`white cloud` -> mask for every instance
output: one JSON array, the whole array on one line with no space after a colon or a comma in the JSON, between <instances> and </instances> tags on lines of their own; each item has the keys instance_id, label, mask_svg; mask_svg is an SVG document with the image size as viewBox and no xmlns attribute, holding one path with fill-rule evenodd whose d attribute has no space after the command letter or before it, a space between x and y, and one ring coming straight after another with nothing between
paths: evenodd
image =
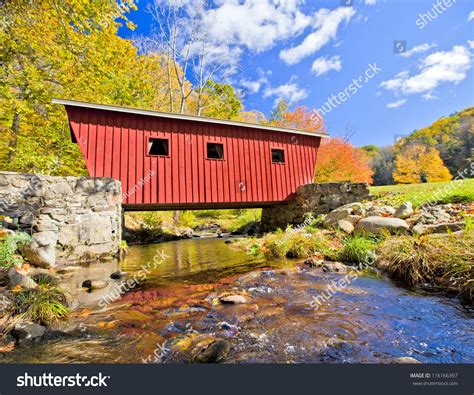
<instances>
[{"instance_id":1,"label":"white cloud","mask_svg":"<svg viewBox=\"0 0 474 395\"><path fill-rule=\"evenodd\" d=\"M400 107L406 103L407 101L406 99L403 99L393 102L387 104L386 107L391 109L395 109Z\"/></svg>"},{"instance_id":2,"label":"white cloud","mask_svg":"<svg viewBox=\"0 0 474 395\"><path fill-rule=\"evenodd\" d=\"M474 40L467 40L468 45L470 49L474 49Z\"/></svg>"},{"instance_id":3,"label":"white cloud","mask_svg":"<svg viewBox=\"0 0 474 395\"><path fill-rule=\"evenodd\" d=\"M240 83L240 85L244 87L249 93L253 94L258 93L261 87L261 84L259 80L254 81L250 80L241 80Z\"/></svg>"},{"instance_id":4,"label":"white cloud","mask_svg":"<svg viewBox=\"0 0 474 395\"><path fill-rule=\"evenodd\" d=\"M422 95L423 99L428 100L432 100L437 99L437 97L431 93L427 93Z\"/></svg>"},{"instance_id":5,"label":"white cloud","mask_svg":"<svg viewBox=\"0 0 474 395\"><path fill-rule=\"evenodd\" d=\"M342 63L339 56L332 56L331 58L321 57L315 60L312 65L311 71L318 76L324 75L325 74L332 70L340 71L342 68Z\"/></svg>"},{"instance_id":6,"label":"white cloud","mask_svg":"<svg viewBox=\"0 0 474 395\"><path fill-rule=\"evenodd\" d=\"M468 21L470 21L474 20L474 11L471 11L468 16Z\"/></svg>"},{"instance_id":7,"label":"white cloud","mask_svg":"<svg viewBox=\"0 0 474 395\"><path fill-rule=\"evenodd\" d=\"M297 78L294 74L287 83L274 88L268 86L264 91L263 97L270 97L275 96L277 101L280 99L284 99L291 104L296 103L304 99L309 95L309 91L303 88L300 88L297 82Z\"/></svg>"},{"instance_id":8,"label":"white cloud","mask_svg":"<svg viewBox=\"0 0 474 395\"><path fill-rule=\"evenodd\" d=\"M368 5L376 5L377 1L378 0L365 0L365 4Z\"/></svg>"},{"instance_id":9,"label":"white cloud","mask_svg":"<svg viewBox=\"0 0 474 395\"><path fill-rule=\"evenodd\" d=\"M297 46L280 51L280 57L286 64L291 65L298 63L303 59L315 53L331 40L335 38L340 24L344 22L348 23L355 14L355 10L351 7L340 7L334 10L322 9L318 10L314 17L314 26L315 30L311 33Z\"/></svg>"},{"instance_id":10,"label":"white cloud","mask_svg":"<svg viewBox=\"0 0 474 395\"><path fill-rule=\"evenodd\" d=\"M380 86L395 93L408 95L415 94L431 94L433 90L443 83L458 83L462 81L466 78L466 73L471 66L470 52L466 47L458 45L453 47L450 51L440 51L429 55L423 59L420 65L418 74L409 75L408 71L403 71L390 80L383 81Z\"/></svg>"},{"instance_id":11,"label":"white cloud","mask_svg":"<svg viewBox=\"0 0 474 395\"><path fill-rule=\"evenodd\" d=\"M249 93L253 94L258 93L263 85L268 83L267 79L265 78L260 78L256 80L254 80L244 79L240 81L240 85L246 89Z\"/></svg>"},{"instance_id":12,"label":"white cloud","mask_svg":"<svg viewBox=\"0 0 474 395\"><path fill-rule=\"evenodd\" d=\"M311 23L312 18L299 10L300 1L294 0L246 0L242 1L234 0L216 0L217 7L209 10L206 16L210 36L216 41L233 45L243 46L253 51L259 52L271 49L278 41L290 38L303 32Z\"/></svg>"},{"instance_id":13,"label":"white cloud","mask_svg":"<svg viewBox=\"0 0 474 395\"><path fill-rule=\"evenodd\" d=\"M407 51L400 53L401 56L406 58L410 57L415 54L419 53L423 53L426 52L432 48L436 47L436 44L432 44L424 43L425 44L418 45Z\"/></svg>"}]
</instances>

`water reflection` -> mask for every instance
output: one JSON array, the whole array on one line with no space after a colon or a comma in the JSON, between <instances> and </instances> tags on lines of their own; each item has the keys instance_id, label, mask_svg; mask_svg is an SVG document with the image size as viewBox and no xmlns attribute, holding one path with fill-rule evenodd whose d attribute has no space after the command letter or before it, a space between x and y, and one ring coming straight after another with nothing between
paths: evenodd
<instances>
[{"instance_id":1,"label":"water reflection","mask_svg":"<svg viewBox=\"0 0 474 395\"><path fill-rule=\"evenodd\" d=\"M163 285L171 281L180 281L192 283L213 282L230 275L246 272L259 267L282 267L289 264L288 262L268 261L250 256L241 251L233 249L226 245L224 239L210 238L206 239L191 239L151 245L131 246L122 264L122 270L132 273L138 272L142 266L151 261L152 272L147 276L147 284ZM154 268L154 260L161 263ZM162 254L166 258L161 260Z\"/></svg>"}]
</instances>

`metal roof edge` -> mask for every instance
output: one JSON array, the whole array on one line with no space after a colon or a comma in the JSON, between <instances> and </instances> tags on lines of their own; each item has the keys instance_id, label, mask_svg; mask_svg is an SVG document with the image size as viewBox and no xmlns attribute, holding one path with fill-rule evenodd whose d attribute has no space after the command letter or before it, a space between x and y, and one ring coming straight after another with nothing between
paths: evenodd
<instances>
[{"instance_id":1,"label":"metal roof edge","mask_svg":"<svg viewBox=\"0 0 474 395\"><path fill-rule=\"evenodd\" d=\"M168 113L151 110L147 110L136 108L94 103L54 98L52 100L52 104L61 104L67 106L73 106L78 107L112 111L142 115L160 117L164 118L203 122L232 126L245 127L280 132L303 135L312 137L329 138L328 134L316 132L312 132L293 129L249 123L238 121L232 121L213 118L182 114Z\"/></svg>"}]
</instances>

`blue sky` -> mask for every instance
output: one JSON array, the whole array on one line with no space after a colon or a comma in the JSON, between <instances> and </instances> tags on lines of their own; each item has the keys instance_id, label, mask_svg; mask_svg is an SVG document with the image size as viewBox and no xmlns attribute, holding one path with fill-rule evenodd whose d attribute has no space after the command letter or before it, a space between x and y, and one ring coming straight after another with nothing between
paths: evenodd
<instances>
[{"instance_id":1,"label":"blue sky","mask_svg":"<svg viewBox=\"0 0 474 395\"><path fill-rule=\"evenodd\" d=\"M342 98L327 113L325 117L329 133L333 136L351 134L351 141L358 146L369 144L382 145L392 144L397 136L408 134L414 130L428 125L440 117L474 105L474 84L472 62L474 50L474 2L470 0L343 0L322 1L273 0L216 0L206 14L212 21L212 33L216 50L226 54L232 74L226 78L240 90L246 110L256 109L268 116L278 97L319 110L331 96L346 91ZM118 33L125 38L150 34L153 24L151 16L145 12L146 0L140 0L137 4L139 9L128 16L138 27L134 32L122 27ZM364 77L371 64L372 68L366 82ZM354 86L353 79L360 81Z\"/></svg>"}]
</instances>

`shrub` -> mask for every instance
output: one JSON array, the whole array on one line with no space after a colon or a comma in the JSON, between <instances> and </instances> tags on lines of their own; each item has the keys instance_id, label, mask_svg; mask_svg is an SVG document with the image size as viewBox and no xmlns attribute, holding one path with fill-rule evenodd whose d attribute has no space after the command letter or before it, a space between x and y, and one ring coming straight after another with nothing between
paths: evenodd
<instances>
[{"instance_id":1,"label":"shrub","mask_svg":"<svg viewBox=\"0 0 474 395\"><path fill-rule=\"evenodd\" d=\"M261 215L259 210L249 209L245 210L240 210L240 214L236 216L236 217L224 222L222 225L222 230L232 232L244 228L248 225L255 222L259 221Z\"/></svg>"},{"instance_id":2,"label":"shrub","mask_svg":"<svg viewBox=\"0 0 474 395\"><path fill-rule=\"evenodd\" d=\"M454 194L441 199L436 203L441 204L456 204L469 203L472 201L472 197L468 195Z\"/></svg>"},{"instance_id":3,"label":"shrub","mask_svg":"<svg viewBox=\"0 0 474 395\"><path fill-rule=\"evenodd\" d=\"M17 254L18 249L24 245L28 244L31 240L31 238L28 234L24 233L16 233L10 234L0 243L0 267L9 268L13 266L17 266L22 264L23 260L20 255Z\"/></svg>"},{"instance_id":4,"label":"shrub","mask_svg":"<svg viewBox=\"0 0 474 395\"><path fill-rule=\"evenodd\" d=\"M293 229L289 226L285 232L280 229L276 232L265 236L263 243L264 254L268 256L279 257L298 258L309 257L316 254L319 254L325 257L332 254L332 248L328 240L323 233L314 231L314 232L309 233L304 229Z\"/></svg>"},{"instance_id":5,"label":"shrub","mask_svg":"<svg viewBox=\"0 0 474 395\"><path fill-rule=\"evenodd\" d=\"M140 218L141 216L141 219L146 228L152 229L153 228L161 228L161 227L163 223L163 218L160 212L142 212L138 214Z\"/></svg>"},{"instance_id":6,"label":"shrub","mask_svg":"<svg viewBox=\"0 0 474 395\"><path fill-rule=\"evenodd\" d=\"M45 279L41 279L36 289L26 289L14 294L12 302L13 314L22 319L45 325L58 321L60 319L67 317L69 311L65 294L55 285Z\"/></svg>"},{"instance_id":7,"label":"shrub","mask_svg":"<svg viewBox=\"0 0 474 395\"><path fill-rule=\"evenodd\" d=\"M198 218L219 218L224 215L223 210L216 210L212 209L214 210L203 210L195 211L195 216Z\"/></svg>"},{"instance_id":8,"label":"shrub","mask_svg":"<svg viewBox=\"0 0 474 395\"><path fill-rule=\"evenodd\" d=\"M196 225L196 218L194 212L192 211L184 210L186 211L181 211L179 212L179 216L178 225L181 226L185 227L194 228Z\"/></svg>"},{"instance_id":9,"label":"shrub","mask_svg":"<svg viewBox=\"0 0 474 395\"><path fill-rule=\"evenodd\" d=\"M343 240L343 247L339 252L338 257L341 261L360 264L368 264L372 263L375 257L375 243L373 239L360 235L355 235L347 237Z\"/></svg>"}]
</instances>

